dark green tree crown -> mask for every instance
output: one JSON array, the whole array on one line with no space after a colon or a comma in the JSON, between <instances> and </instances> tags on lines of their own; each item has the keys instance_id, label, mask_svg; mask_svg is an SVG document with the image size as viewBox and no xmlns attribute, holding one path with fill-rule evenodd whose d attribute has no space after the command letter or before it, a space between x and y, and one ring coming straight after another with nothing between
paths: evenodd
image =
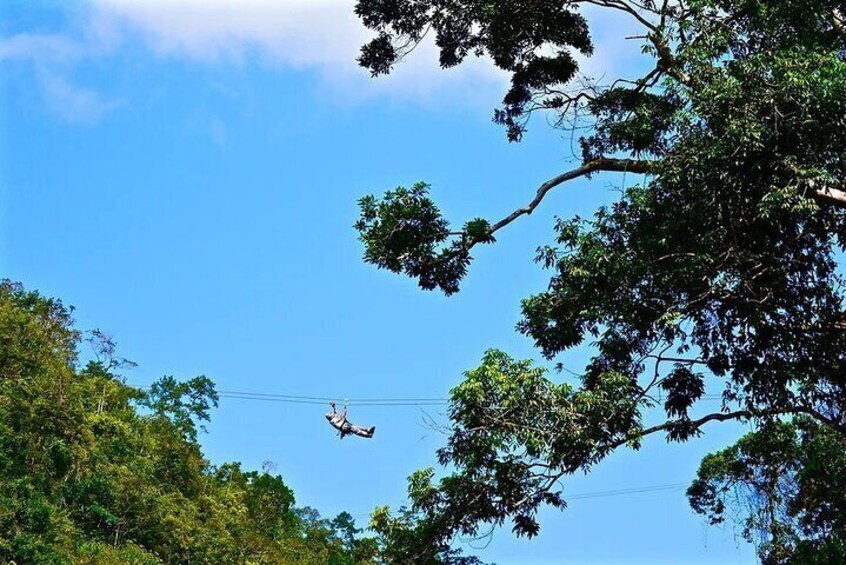
<instances>
[{"instance_id":1,"label":"dark green tree crown","mask_svg":"<svg viewBox=\"0 0 846 565\"><path fill-rule=\"evenodd\" d=\"M447 538L471 523L499 523L510 517L518 533L536 533L535 513L542 503L560 504L553 477L587 468L614 448L660 431L673 441L697 436L706 422L751 419L764 422L801 414L840 433L846 433L846 340L841 259L846 239L846 3L827 0L680 0L439 1L359 0L356 11L376 37L362 49L360 63L376 74L386 73L428 35L440 49L442 67L458 65L468 56L487 56L513 80L495 117L513 141L521 139L532 112L552 112L556 127L581 132L582 164L543 183L527 203L496 222L478 218L453 231L423 185L362 199L362 216L357 225L369 263L416 278L422 288L456 293L471 262L474 245L493 242L501 230L541 206L546 195L573 179L604 174L645 174L642 181L625 189L618 200L597 210L592 219L566 218L556 222L554 242L539 249L537 260L552 272L548 289L524 300L519 330L532 338L547 359L585 342L595 350L576 390L567 392L524 367L486 357L480 370L494 366L507 378L486 382L467 405L466 389L474 373L453 394L453 433L441 460L456 467L416 509ZM641 28L642 49L654 63L640 75L601 83L579 74L574 54L591 54L592 46L582 9L591 6L596 18L610 12L625 14ZM723 379L721 410L698 416L708 376ZM665 423L644 430L639 411L663 403ZM474 501L469 518L460 523L457 513ZM580 394L599 394L583 405Z\"/></svg>"}]
</instances>

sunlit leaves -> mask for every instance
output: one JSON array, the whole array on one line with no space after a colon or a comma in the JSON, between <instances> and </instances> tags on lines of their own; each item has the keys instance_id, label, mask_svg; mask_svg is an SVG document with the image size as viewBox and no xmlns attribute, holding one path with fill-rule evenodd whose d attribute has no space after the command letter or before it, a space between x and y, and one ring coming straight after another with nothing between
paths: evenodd
<instances>
[{"instance_id":1,"label":"sunlit leaves","mask_svg":"<svg viewBox=\"0 0 846 565\"><path fill-rule=\"evenodd\" d=\"M7 281L0 282L0 543L0 563L96 563L106 565L180 563L235 563L299 565L350 565L375 563L377 548L373 539L363 539L349 514L328 521L312 510L306 515L295 508L294 494L279 476L244 470L237 463L213 467L203 456L197 441L197 426L208 419L217 399L212 381L202 376L185 382L165 376L145 392L125 385L115 370L123 366L112 341L100 332L94 335L95 360L77 367L81 334L73 328L69 310L58 301L47 299Z\"/></svg>"},{"instance_id":2,"label":"sunlit leaves","mask_svg":"<svg viewBox=\"0 0 846 565\"><path fill-rule=\"evenodd\" d=\"M641 429L640 408L642 402L632 381L623 375L613 372L595 376L590 389L580 389L550 381L544 369L526 361L515 360L499 350L486 351L479 367L467 372L464 381L452 391L449 415L454 424L447 445L438 452L440 463L457 471L434 481L434 471L427 469L413 474L409 480L409 497L413 510L402 527L409 538L404 541L443 549L455 534L470 537L478 536L488 526L500 526L509 521L516 535L532 537L541 530L537 515L542 506L564 507L566 498L556 484L559 478L591 467L618 446L627 443L635 445ZM389 521L380 513L381 527L387 531Z\"/></svg>"},{"instance_id":3,"label":"sunlit leaves","mask_svg":"<svg viewBox=\"0 0 846 565\"><path fill-rule=\"evenodd\" d=\"M205 376L196 377L184 382L179 382L171 376L165 376L152 384L143 403L157 414L170 420L189 439L196 440L196 426L198 421L209 421L210 417L209 411L213 406L217 406L218 398L213 382Z\"/></svg>"}]
</instances>

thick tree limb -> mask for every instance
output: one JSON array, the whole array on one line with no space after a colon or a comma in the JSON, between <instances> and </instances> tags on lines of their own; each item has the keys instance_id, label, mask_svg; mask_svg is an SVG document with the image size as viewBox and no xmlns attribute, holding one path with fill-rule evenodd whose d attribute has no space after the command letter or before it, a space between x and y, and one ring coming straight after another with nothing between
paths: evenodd
<instances>
[{"instance_id":1,"label":"thick tree limb","mask_svg":"<svg viewBox=\"0 0 846 565\"><path fill-rule=\"evenodd\" d=\"M698 419L685 422L674 420L647 428L624 438L612 442L602 447L603 453L608 454L620 447L630 442L639 440L659 432L670 430L674 427L682 425L697 429L710 422L714 421L721 422L733 420L746 419L793 414L806 414L829 426L843 434L846 434L846 426L827 417L812 408L804 406L794 406L787 408L776 408L760 410L740 410L728 412L718 412L709 414ZM532 493L519 501L512 510L517 511L525 504L542 493L550 491L561 478L574 472L573 467L564 467L554 472L544 473L541 478L549 478L548 482ZM548 471L552 468L548 465L543 465Z\"/></svg>"},{"instance_id":2,"label":"thick tree limb","mask_svg":"<svg viewBox=\"0 0 846 565\"><path fill-rule=\"evenodd\" d=\"M817 201L842 208L846 208L846 191L839 189L828 187L816 189L814 193L814 197Z\"/></svg>"},{"instance_id":3,"label":"thick tree limb","mask_svg":"<svg viewBox=\"0 0 846 565\"><path fill-rule=\"evenodd\" d=\"M492 225L489 231L489 236L505 227L524 215L529 215L536 209L551 190L565 182L597 172L629 172L639 174L649 173L655 169L657 162L649 160L607 158L603 157L586 162L582 166L563 173L547 181L540 185L533 200L527 205L514 211L504 218ZM820 203L846 209L846 190L825 186L821 188L815 188L813 182L809 184L813 191L811 196ZM472 241L464 248L468 250L478 242Z\"/></svg>"},{"instance_id":4,"label":"thick tree limb","mask_svg":"<svg viewBox=\"0 0 846 565\"><path fill-rule=\"evenodd\" d=\"M562 183L597 172L619 172L648 173L655 165L654 161L626 159L600 158L588 162L577 168L561 174L543 183L537 190L535 198L526 206L516 210L492 226L490 230L491 234L508 225L521 216L531 214L542 201L548 192Z\"/></svg>"},{"instance_id":5,"label":"thick tree limb","mask_svg":"<svg viewBox=\"0 0 846 565\"><path fill-rule=\"evenodd\" d=\"M643 429L632 437L619 440L607 446L610 451L631 441L640 439L658 432L670 430L675 427L682 425L697 429L709 422L714 421L722 422L731 420L748 419L758 417L775 416L793 414L806 414L842 433L846 433L846 429L839 423L811 408L803 406L793 406L793 407L777 409L775 408L756 411L748 410L739 410L731 412L720 412L709 414L701 418L687 422L669 421L662 424Z\"/></svg>"}]
</instances>

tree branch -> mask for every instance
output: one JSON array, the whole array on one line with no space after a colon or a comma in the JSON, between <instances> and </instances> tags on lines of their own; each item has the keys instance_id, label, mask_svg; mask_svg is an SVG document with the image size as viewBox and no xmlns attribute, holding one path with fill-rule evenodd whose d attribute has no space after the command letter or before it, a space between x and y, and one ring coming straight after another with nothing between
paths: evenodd
<instances>
[{"instance_id":1,"label":"tree branch","mask_svg":"<svg viewBox=\"0 0 846 565\"><path fill-rule=\"evenodd\" d=\"M551 190L565 182L597 172L629 172L637 174L644 174L653 171L657 165L656 161L646 160L611 158L602 157L589 161L579 167L561 174L547 181L540 185L533 200L527 205L516 210L491 226L488 235L492 235L524 215L529 215L536 209ZM818 202L846 209L846 190L825 186L821 188L815 188L813 181L810 185L813 192L811 196ZM469 251L478 241L470 241L465 247L465 251Z\"/></svg>"},{"instance_id":2,"label":"tree branch","mask_svg":"<svg viewBox=\"0 0 846 565\"><path fill-rule=\"evenodd\" d=\"M825 187L814 191L813 197L817 200L821 202L833 205L840 208L846 208L846 191L837 188Z\"/></svg>"},{"instance_id":3,"label":"tree branch","mask_svg":"<svg viewBox=\"0 0 846 565\"><path fill-rule=\"evenodd\" d=\"M701 418L683 423L686 425L697 429L709 422L714 421L723 422L728 420L732 420L744 418L750 418L757 415L748 410L739 410L732 412L720 412L709 414ZM679 421L673 420L644 429L632 437L624 440L619 440L611 444L608 448L612 449L619 447L635 439L640 439L649 435L662 431L666 431L681 424ZM773 415L779 413L793 412L796 410L785 410L768 413L770 414L756 414L759 415Z\"/></svg>"},{"instance_id":4,"label":"tree branch","mask_svg":"<svg viewBox=\"0 0 846 565\"><path fill-rule=\"evenodd\" d=\"M739 410L731 412L721 412L709 414L699 419L682 422L675 420L670 421L644 429L633 436L613 442L606 447L610 451L631 441L640 439L661 431L666 431L680 425L684 425L697 429L709 422L714 421L722 422L730 420L747 419L758 417L774 416L790 414L806 414L828 425L842 433L846 432L840 424L832 419L824 416L812 408L801 406L794 406L787 408L775 408L755 411L751 410Z\"/></svg>"},{"instance_id":5,"label":"tree branch","mask_svg":"<svg viewBox=\"0 0 846 565\"><path fill-rule=\"evenodd\" d=\"M490 235L508 225L521 216L531 214L542 201L548 192L562 183L597 172L620 172L647 173L655 166L653 161L627 159L599 158L590 161L577 168L561 174L543 183L537 190L536 196L527 206L518 209L493 225L490 230Z\"/></svg>"},{"instance_id":6,"label":"tree branch","mask_svg":"<svg viewBox=\"0 0 846 565\"><path fill-rule=\"evenodd\" d=\"M715 421L722 422L730 420L747 419L758 417L773 416L792 414L806 414L813 417L843 434L846 434L846 426L845 426L809 407L803 406L796 406L788 408L776 408L760 410L739 410L731 412L722 412L712 413L695 420L684 422L674 420L650 427L624 438L611 442L599 449L603 451L603 457L618 448L632 441L638 440L658 432L669 430L676 426L683 425L697 429L709 422ZM575 469L566 466L553 473L543 475L551 480L531 495L520 500L513 508L514 512L540 492L547 492L552 489L555 483L566 475L572 474Z\"/></svg>"}]
</instances>

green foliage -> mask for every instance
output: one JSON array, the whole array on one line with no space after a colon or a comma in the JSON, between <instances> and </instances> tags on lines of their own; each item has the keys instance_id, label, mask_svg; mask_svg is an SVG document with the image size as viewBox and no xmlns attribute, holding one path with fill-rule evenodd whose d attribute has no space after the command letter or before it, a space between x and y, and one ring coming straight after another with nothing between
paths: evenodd
<instances>
[{"instance_id":1,"label":"green foliage","mask_svg":"<svg viewBox=\"0 0 846 565\"><path fill-rule=\"evenodd\" d=\"M295 506L294 495L279 476L242 470L236 462L214 467L203 457L197 441L197 422L207 421L217 397L210 379L199 377L183 383L166 376L145 392L126 386L114 370L125 363L114 358L114 344L99 332L93 337L98 359L79 368L77 361L81 335L73 328L70 310L59 301L48 299L5 280L0 285L0 562L36 564L110 564L205 563L351 565L376 562L375 540L361 538L350 515L344 513L333 521L323 519L313 510L305 517Z\"/></svg>"},{"instance_id":2,"label":"green foliage","mask_svg":"<svg viewBox=\"0 0 846 565\"><path fill-rule=\"evenodd\" d=\"M757 544L762 562L769 565L808 564L830 564L846 562L846 441L843 436L806 418L799 418L791 422L773 422L741 438L735 445L705 458L700 467L697 478L688 490L688 497L694 510L708 517L711 523L722 523L729 515L742 524L742 534L748 540Z\"/></svg>"},{"instance_id":3,"label":"green foliage","mask_svg":"<svg viewBox=\"0 0 846 565\"><path fill-rule=\"evenodd\" d=\"M532 202L495 223L470 224L453 236L465 267L478 234L492 235L539 205L547 191L570 179L604 172L647 172L642 182L621 190L619 201L598 209L591 219L559 219L553 244L540 248L537 259L552 273L547 289L524 300L519 327L549 360L583 343L594 349L577 389L558 388L525 367L489 355L454 393L451 414L453 433L439 459L456 470L444 479L413 488L412 524L399 531L425 532L438 548L456 531L472 535L478 525L511 519L517 534L537 533L536 510L540 504L562 505L559 488L547 479L589 468L617 446L638 444L643 435L663 432L671 442L697 437L706 422L753 419L763 427L800 414L838 437L846 436L846 318L842 260L846 239L846 2L831 0L692 0L688 2L488 1L359 0L356 11L378 37L362 51L361 63L376 74L386 72L429 32L434 34L444 67L458 64L468 56L486 55L512 76L512 87L494 118L505 125L510 139L519 139L532 111L549 111L555 126L581 138L584 166L543 184ZM590 53L592 43L579 10L584 4L616 12L642 28L642 52L654 59L654 67L638 77L599 83L584 77L576 81L567 57L576 52ZM418 261L416 270L386 267L418 279L423 287L456 292L467 269L453 269L445 277L438 261ZM368 257L388 255L386 240L370 237L383 212L374 208L360 229ZM800 539L817 539L837 557L843 534L812 521ZM723 406L702 416L706 379L723 382ZM645 429L640 414L660 392L666 419ZM413 250L423 231L412 227L403 233L404 248ZM394 538L396 544L419 544L417 535ZM437 213L442 244L448 240L446 222ZM500 419L491 415L519 405Z\"/></svg>"},{"instance_id":4,"label":"green foliage","mask_svg":"<svg viewBox=\"0 0 846 565\"><path fill-rule=\"evenodd\" d=\"M637 156L646 155L660 155L666 152L672 140L670 133L674 124L674 115L680 108L681 103L679 97L671 94L659 95L629 88L616 87L594 96L587 105L587 110L597 119L594 125L595 133L580 140L585 161L623 151Z\"/></svg>"},{"instance_id":5,"label":"green foliage","mask_svg":"<svg viewBox=\"0 0 846 565\"><path fill-rule=\"evenodd\" d=\"M530 361L516 361L500 351L492 350L486 353L479 367L466 373L464 381L452 391L450 412L453 428L446 447L438 451L439 463L459 470L434 483L432 469L416 472L409 480L409 496L412 506L401 518L392 518L383 510L374 513L375 530L387 541L390 550L412 563L412 555L427 557L433 563L452 563L458 554L449 549L453 536L478 537L484 526L500 526L509 518L516 534L532 537L538 533L537 511L545 503L562 509L566 504L560 493L550 491L550 487L565 475L588 468L602 459L616 446L638 440L639 401L632 400L632 382L623 375L612 373L602 375L591 390L577 390L567 384L556 384L546 378L544 369L533 366Z\"/></svg>"},{"instance_id":6,"label":"green foliage","mask_svg":"<svg viewBox=\"0 0 846 565\"><path fill-rule=\"evenodd\" d=\"M144 404L160 417L166 418L184 434L189 439L196 440L196 430L195 421L208 421L210 408L217 405L218 397L211 380L204 376L196 377L186 382L178 382L171 376L165 376L151 386L144 400Z\"/></svg>"},{"instance_id":7,"label":"green foliage","mask_svg":"<svg viewBox=\"0 0 846 565\"><path fill-rule=\"evenodd\" d=\"M487 54L497 67L511 73L512 83L503 101L503 108L495 112L495 120L507 126L509 139L519 140L525 130L525 116L536 92L547 92L548 104L554 104L558 98L552 89L569 81L576 73L577 65L570 48L586 55L593 51L585 19L566 2L551 0L525 0L521 2L436 0L432 1L358 0L355 10L364 24L377 33L377 37L363 47L359 59L360 64L376 75L387 73L431 31L440 50L440 63L443 68L455 67L469 55ZM549 47L548 51L540 52L539 47Z\"/></svg>"},{"instance_id":8,"label":"green foliage","mask_svg":"<svg viewBox=\"0 0 846 565\"><path fill-rule=\"evenodd\" d=\"M458 291L458 282L465 274L470 261L468 246L471 242L489 243L493 241L487 220L477 219L467 222L460 238L445 243L452 234L449 230L449 224L428 196L429 186L424 183L417 183L410 189L400 187L386 193L383 199L378 200L370 194L358 200L362 215L355 225L365 246L365 261L397 273L403 273L418 280L421 287L427 290L439 288L449 295Z\"/></svg>"},{"instance_id":9,"label":"green foliage","mask_svg":"<svg viewBox=\"0 0 846 565\"><path fill-rule=\"evenodd\" d=\"M370 527L378 533L381 554L387 563L402 565L484 565L477 557L463 555L460 550L450 547L450 542L440 535L441 522L422 512L414 509L400 508L398 516L392 515L388 507L379 507L372 512ZM419 471L408 480L412 484L418 484L427 471Z\"/></svg>"}]
</instances>

